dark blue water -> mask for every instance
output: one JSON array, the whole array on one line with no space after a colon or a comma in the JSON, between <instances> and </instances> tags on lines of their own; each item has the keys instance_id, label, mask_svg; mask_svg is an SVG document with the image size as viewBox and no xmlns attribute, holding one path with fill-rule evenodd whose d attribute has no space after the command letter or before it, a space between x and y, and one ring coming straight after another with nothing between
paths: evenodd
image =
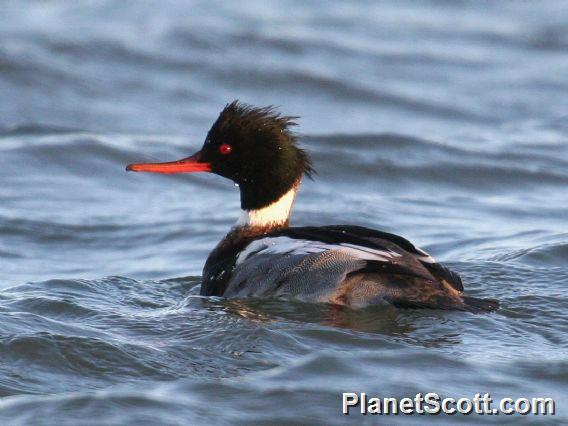
<instances>
[{"instance_id":1,"label":"dark blue water","mask_svg":"<svg viewBox=\"0 0 568 426\"><path fill-rule=\"evenodd\" d=\"M380 419L341 416L341 391L400 397L427 391L458 398L488 392L494 397L555 397L558 415L539 420L566 423L568 364L568 5L561 1L527 2L308 2L288 1L215 2L15 1L0 5L0 402L1 424L250 424L271 422L321 423L368 422L533 422L536 418L455 416ZM403 234L463 275L469 295L500 298L502 309L491 315L387 309L355 312L279 301L232 301L199 297L200 271L209 251L237 219L238 193L231 183L213 175L168 177L124 173L124 165L132 161L177 159L197 149L223 104L237 98L257 105L276 104L287 114L300 115L303 146L313 155L319 177L304 184L295 207L294 225L353 223Z\"/></svg>"}]
</instances>

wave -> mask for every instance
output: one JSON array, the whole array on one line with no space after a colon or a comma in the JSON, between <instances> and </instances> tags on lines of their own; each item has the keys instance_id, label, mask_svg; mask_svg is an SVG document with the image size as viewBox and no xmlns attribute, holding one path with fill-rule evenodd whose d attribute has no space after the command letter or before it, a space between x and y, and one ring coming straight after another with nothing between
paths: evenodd
<instances>
[{"instance_id":1,"label":"wave","mask_svg":"<svg viewBox=\"0 0 568 426\"><path fill-rule=\"evenodd\" d=\"M500 261L515 261L520 263L542 267L544 266L557 267L568 267L568 242L566 242L541 244L536 246L519 249L506 253L502 253L494 257L495 260Z\"/></svg>"},{"instance_id":2,"label":"wave","mask_svg":"<svg viewBox=\"0 0 568 426\"><path fill-rule=\"evenodd\" d=\"M429 180L444 181L449 184L462 182L482 186L491 183L500 186L517 186L521 182L538 185L562 185L568 183L568 146L556 146L554 150L545 145L492 147L440 143L428 140L393 134L342 134L325 136L303 136L302 143L315 158L316 167L332 169L341 163L351 174L351 181L357 180L360 174L375 173L382 178L395 179L406 177L414 180L419 184ZM93 179L104 179L103 172L122 173L127 163L149 157L155 160L174 158L185 155L199 147L182 146L179 138L161 136L140 138L126 135L100 135L89 133L74 133L69 128L63 134L56 128L39 125L29 125L5 132L0 139L0 149L3 153L5 174L9 174L15 168L26 173L39 174L45 169L56 170L60 173L89 173ZM41 161L42 169L33 169ZM343 170L339 169L336 174L341 175ZM19 136L27 138L18 141Z\"/></svg>"}]
</instances>

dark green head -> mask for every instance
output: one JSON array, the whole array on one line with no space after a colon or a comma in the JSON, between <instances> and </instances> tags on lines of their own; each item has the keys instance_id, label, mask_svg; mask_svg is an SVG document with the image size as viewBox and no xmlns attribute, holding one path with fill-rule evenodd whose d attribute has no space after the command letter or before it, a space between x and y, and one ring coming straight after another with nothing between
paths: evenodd
<instances>
[{"instance_id":1,"label":"dark green head","mask_svg":"<svg viewBox=\"0 0 568 426\"><path fill-rule=\"evenodd\" d=\"M280 115L273 106L260 108L234 101L225 107L209 131L207 137L201 150L192 156L176 162L147 164L137 164L128 166L127 170L166 173L209 171L232 180L239 185L241 193L241 209L246 210L255 210L266 206L277 200L299 182L304 174L310 176L314 173L308 154L297 146L297 138L291 129L296 124L293 117Z\"/></svg>"}]
</instances>

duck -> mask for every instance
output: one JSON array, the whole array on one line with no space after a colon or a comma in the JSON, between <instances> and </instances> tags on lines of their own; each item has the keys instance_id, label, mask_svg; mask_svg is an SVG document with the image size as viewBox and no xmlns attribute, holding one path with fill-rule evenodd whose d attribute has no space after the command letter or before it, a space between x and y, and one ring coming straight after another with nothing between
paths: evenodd
<instances>
[{"instance_id":1,"label":"duck","mask_svg":"<svg viewBox=\"0 0 568 426\"><path fill-rule=\"evenodd\" d=\"M438 262L429 254L399 235L352 224L316 226L290 226L290 214L303 177L314 179L315 171L309 154L299 146L299 135L293 130L299 117L283 115L274 106L256 107L236 100L226 105L208 132L202 147L198 152L181 160L158 163L134 163L127 166L126 171L168 174L204 172L213 173L231 180L239 188L241 212L236 222L208 256L203 269L200 295L234 298L280 299L311 303L323 303L354 309L384 306L411 309L434 309L464 311L473 313L492 312L500 306L498 300L466 296L460 275Z\"/></svg>"}]
</instances>

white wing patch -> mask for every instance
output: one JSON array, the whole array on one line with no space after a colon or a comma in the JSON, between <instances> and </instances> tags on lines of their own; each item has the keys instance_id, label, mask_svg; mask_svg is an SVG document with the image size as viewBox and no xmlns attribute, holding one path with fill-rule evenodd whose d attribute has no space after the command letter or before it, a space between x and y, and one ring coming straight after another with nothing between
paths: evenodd
<instances>
[{"instance_id":1,"label":"white wing patch","mask_svg":"<svg viewBox=\"0 0 568 426\"><path fill-rule=\"evenodd\" d=\"M419 257L420 261L421 261L425 263L437 263L435 259L429 254L423 250L415 246L416 251L422 255Z\"/></svg>"},{"instance_id":2,"label":"white wing patch","mask_svg":"<svg viewBox=\"0 0 568 426\"><path fill-rule=\"evenodd\" d=\"M347 243L335 244L329 244L317 241L290 238L285 236L268 237L253 241L239 254L236 261L236 266L247 260L252 254L281 254L304 255L332 250L339 251L353 256L360 259L369 260L388 261L396 257L400 257L400 254L387 250L379 250L371 248Z\"/></svg>"}]
</instances>

